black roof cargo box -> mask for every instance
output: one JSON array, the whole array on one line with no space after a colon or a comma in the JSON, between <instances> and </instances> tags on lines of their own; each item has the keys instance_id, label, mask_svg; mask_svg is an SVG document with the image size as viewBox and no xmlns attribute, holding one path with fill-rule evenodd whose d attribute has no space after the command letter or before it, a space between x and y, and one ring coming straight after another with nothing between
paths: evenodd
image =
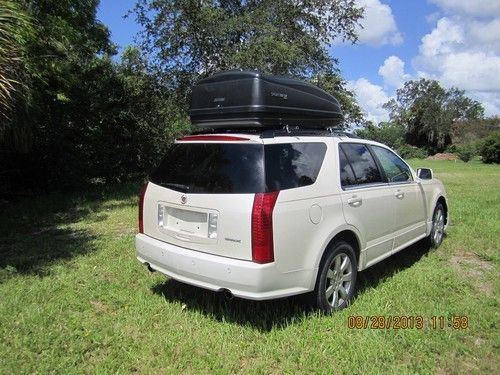
<instances>
[{"instance_id":1,"label":"black roof cargo box","mask_svg":"<svg viewBox=\"0 0 500 375\"><path fill-rule=\"evenodd\" d=\"M190 111L191 123L204 127L219 128L278 128L288 125L296 125L308 128L322 128L331 127L339 123L343 118L339 102L332 96L319 88L299 80L283 77L267 75L254 71L243 71L236 70L218 73L200 81L194 86Z\"/></svg>"}]
</instances>

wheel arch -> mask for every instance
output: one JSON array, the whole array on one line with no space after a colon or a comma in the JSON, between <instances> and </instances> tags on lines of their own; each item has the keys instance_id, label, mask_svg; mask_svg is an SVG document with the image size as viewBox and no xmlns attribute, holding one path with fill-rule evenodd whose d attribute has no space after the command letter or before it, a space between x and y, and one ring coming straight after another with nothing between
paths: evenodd
<instances>
[{"instance_id":1,"label":"wheel arch","mask_svg":"<svg viewBox=\"0 0 500 375\"><path fill-rule=\"evenodd\" d=\"M350 244L354 249L358 266L359 267L362 245L361 239L359 233L358 234L354 228L344 228L334 233L326 243L322 250L320 255L316 263L316 268L319 269L326 256L327 253L333 244L339 241L344 241Z\"/></svg>"},{"instance_id":2,"label":"wheel arch","mask_svg":"<svg viewBox=\"0 0 500 375\"><path fill-rule=\"evenodd\" d=\"M442 196L439 196L436 202L435 206L439 203L441 203L445 212L445 224L448 224L448 205L445 197L441 195Z\"/></svg>"}]
</instances>

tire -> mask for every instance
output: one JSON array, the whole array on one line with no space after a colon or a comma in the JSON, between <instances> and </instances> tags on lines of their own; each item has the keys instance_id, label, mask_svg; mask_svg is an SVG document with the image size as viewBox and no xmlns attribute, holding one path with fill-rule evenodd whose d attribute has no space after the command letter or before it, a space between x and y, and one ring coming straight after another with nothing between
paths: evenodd
<instances>
[{"instance_id":1,"label":"tire","mask_svg":"<svg viewBox=\"0 0 500 375\"><path fill-rule=\"evenodd\" d=\"M312 296L315 306L324 313L328 314L334 311L343 309L349 304L355 289L357 273L357 259L353 248L349 243L342 241L338 241L330 248L321 262L315 289Z\"/></svg>"},{"instance_id":2,"label":"tire","mask_svg":"<svg viewBox=\"0 0 500 375\"><path fill-rule=\"evenodd\" d=\"M437 203L433 213L432 224L432 228L429 237L430 246L433 248L438 248L441 244L443 240L444 236L445 217L446 217L445 211L443 206L441 203Z\"/></svg>"}]
</instances>

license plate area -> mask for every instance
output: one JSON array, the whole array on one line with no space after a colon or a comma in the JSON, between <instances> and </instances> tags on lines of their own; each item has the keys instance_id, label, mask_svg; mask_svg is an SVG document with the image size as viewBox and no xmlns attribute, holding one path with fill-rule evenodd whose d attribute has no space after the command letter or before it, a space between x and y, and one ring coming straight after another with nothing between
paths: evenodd
<instances>
[{"instance_id":1,"label":"license plate area","mask_svg":"<svg viewBox=\"0 0 500 375\"><path fill-rule=\"evenodd\" d=\"M213 242L217 240L217 227L218 215L217 211L198 208L181 208L159 202L158 207L158 225L161 231L180 240L196 242Z\"/></svg>"}]
</instances>

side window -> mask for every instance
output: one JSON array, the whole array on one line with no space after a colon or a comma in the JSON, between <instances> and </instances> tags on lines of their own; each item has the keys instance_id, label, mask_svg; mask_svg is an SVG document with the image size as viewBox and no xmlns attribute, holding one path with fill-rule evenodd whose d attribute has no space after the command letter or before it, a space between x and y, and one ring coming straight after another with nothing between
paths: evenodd
<instances>
[{"instance_id":1,"label":"side window","mask_svg":"<svg viewBox=\"0 0 500 375\"><path fill-rule=\"evenodd\" d=\"M354 175L354 173L351 166L347 160L347 159L343 150L339 148L339 162L340 174L341 184L344 188L344 186L348 186L355 185L356 183L356 179Z\"/></svg>"},{"instance_id":2,"label":"side window","mask_svg":"<svg viewBox=\"0 0 500 375\"><path fill-rule=\"evenodd\" d=\"M315 182L319 174L325 155L327 147L325 143L314 143L299 143L271 144L265 145L265 165L266 183L267 191L283 190L288 189L311 185Z\"/></svg>"},{"instance_id":3,"label":"side window","mask_svg":"<svg viewBox=\"0 0 500 375\"><path fill-rule=\"evenodd\" d=\"M404 182L412 180L412 176L410 170L406 164L395 154L389 150L381 147L375 146L371 146L373 151L378 159L386 175L389 182Z\"/></svg>"},{"instance_id":4,"label":"side window","mask_svg":"<svg viewBox=\"0 0 500 375\"><path fill-rule=\"evenodd\" d=\"M341 149L345 154L345 156L352 169L357 185L383 182L382 178L376 163L367 147L363 144L353 143L343 143L339 145Z\"/></svg>"}]
</instances>

